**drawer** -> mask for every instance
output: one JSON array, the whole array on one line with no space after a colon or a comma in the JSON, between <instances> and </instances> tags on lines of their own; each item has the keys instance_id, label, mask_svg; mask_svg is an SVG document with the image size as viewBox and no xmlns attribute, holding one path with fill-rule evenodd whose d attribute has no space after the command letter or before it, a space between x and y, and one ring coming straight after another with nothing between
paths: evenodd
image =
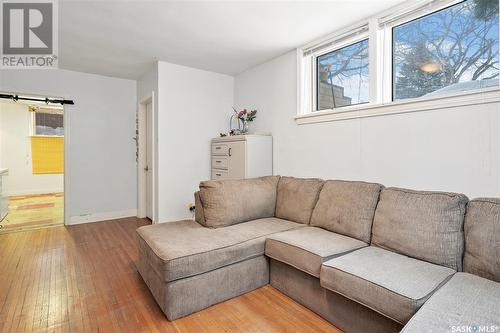
<instances>
[{"instance_id":1,"label":"drawer","mask_svg":"<svg viewBox=\"0 0 500 333\"><path fill-rule=\"evenodd\" d=\"M228 145L223 143L213 143L212 146L212 155L223 156L227 156L228 154Z\"/></svg>"},{"instance_id":2,"label":"drawer","mask_svg":"<svg viewBox=\"0 0 500 333\"><path fill-rule=\"evenodd\" d=\"M211 164L212 168L219 169L227 169L228 167L228 159L229 158L220 156L222 157L214 156L216 157L212 157L212 162Z\"/></svg>"},{"instance_id":3,"label":"drawer","mask_svg":"<svg viewBox=\"0 0 500 333\"><path fill-rule=\"evenodd\" d=\"M227 179L228 175L227 171L221 170L212 170L211 180L216 180Z\"/></svg>"}]
</instances>

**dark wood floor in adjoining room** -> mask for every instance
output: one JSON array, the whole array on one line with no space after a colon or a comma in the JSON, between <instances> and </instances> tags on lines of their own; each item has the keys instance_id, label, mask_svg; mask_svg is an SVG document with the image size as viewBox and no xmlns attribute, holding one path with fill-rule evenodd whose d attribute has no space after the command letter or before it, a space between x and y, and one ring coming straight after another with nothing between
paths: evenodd
<instances>
[{"instance_id":1,"label":"dark wood floor in adjoining room","mask_svg":"<svg viewBox=\"0 0 500 333\"><path fill-rule=\"evenodd\" d=\"M128 218L124 219L67 227L55 227L0 235L0 332L243 332L339 332L334 327L317 315L293 301L270 286L266 286L250 293L217 305L173 322L168 322L152 297L137 271L134 263L137 257L135 228L148 223L145 219Z\"/></svg>"}]
</instances>

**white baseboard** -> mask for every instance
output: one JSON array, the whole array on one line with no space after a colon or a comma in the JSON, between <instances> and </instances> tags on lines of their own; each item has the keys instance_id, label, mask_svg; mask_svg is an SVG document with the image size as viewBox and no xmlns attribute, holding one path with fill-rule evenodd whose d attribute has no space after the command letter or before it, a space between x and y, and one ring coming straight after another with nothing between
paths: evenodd
<instances>
[{"instance_id":1,"label":"white baseboard","mask_svg":"<svg viewBox=\"0 0 500 333\"><path fill-rule=\"evenodd\" d=\"M194 218L190 216L186 217L185 215L184 217L180 217L174 218L175 217L161 219L155 222L153 222L154 224L165 223L181 221L186 220L194 220Z\"/></svg>"},{"instance_id":2,"label":"white baseboard","mask_svg":"<svg viewBox=\"0 0 500 333\"><path fill-rule=\"evenodd\" d=\"M65 224L67 225L72 225L79 224L96 222L109 220L122 218L129 217L135 217L137 214L137 209L131 209L129 210L118 211L110 212L102 212L82 215L72 216L70 217L70 221Z\"/></svg>"}]
</instances>

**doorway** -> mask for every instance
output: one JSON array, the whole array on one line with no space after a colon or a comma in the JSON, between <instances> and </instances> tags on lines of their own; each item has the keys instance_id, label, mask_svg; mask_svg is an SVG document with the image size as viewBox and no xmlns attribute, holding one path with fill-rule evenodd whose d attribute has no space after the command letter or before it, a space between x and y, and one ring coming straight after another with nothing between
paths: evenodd
<instances>
[{"instance_id":1,"label":"doorway","mask_svg":"<svg viewBox=\"0 0 500 333\"><path fill-rule=\"evenodd\" d=\"M65 217L64 172L65 120L64 110L62 106L36 102L0 101L0 171L0 186L1 212L0 233L63 225Z\"/></svg>"},{"instance_id":2,"label":"doorway","mask_svg":"<svg viewBox=\"0 0 500 333\"><path fill-rule=\"evenodd\" d=\"M154 149L155 143L154 139L155 135L155 123L153 97L152 95L139 103L138 113L137 144L138 186L138 217L143 218L149 218L154 224L156 220L155 207L155 187L154 183L155 173L155 158Z\"/></svg>"}]
</instances>

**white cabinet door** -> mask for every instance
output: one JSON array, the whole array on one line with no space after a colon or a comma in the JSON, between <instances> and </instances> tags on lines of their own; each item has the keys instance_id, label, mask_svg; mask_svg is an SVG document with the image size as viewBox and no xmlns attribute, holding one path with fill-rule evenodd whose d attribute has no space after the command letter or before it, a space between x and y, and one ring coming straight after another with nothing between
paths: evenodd
<instances>
[{"instance_id":1,"label":"white cabinet door","mask_svg":"<svg viewBox=\"0 0 500 333\"><path fill-rule=\"evenodd\" d=\"M227 143L228 147L228 166L227 171L228 169L227 179L240 179L245 178L246 172L246 141L236 141Z\"/></svg>"}]
</instances>

